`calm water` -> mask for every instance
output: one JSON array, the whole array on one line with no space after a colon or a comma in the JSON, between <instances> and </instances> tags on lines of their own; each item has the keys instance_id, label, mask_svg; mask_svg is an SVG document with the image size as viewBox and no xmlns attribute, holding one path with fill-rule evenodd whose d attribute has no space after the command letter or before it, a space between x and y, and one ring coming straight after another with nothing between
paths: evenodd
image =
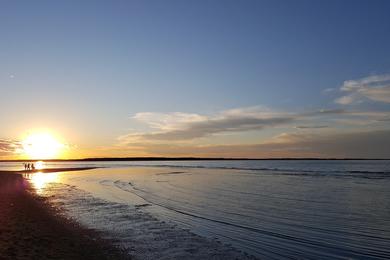
<instances>
[{"instance_id":1,"label":"calm water","mask_svg":"<svg viewBox=\"0 0 390 260\"><path fill-rule=\"evenodd\" d=\"M101 169L64 173L42 174L30 178L40 194L50 196L57 195L57 203L62 203L73 217L77 218L83 223L106 231L122 241L122 245L133 243L144 234L161 230L158 238L164 240L168 224L174 226L178 238L182 237L181 229L210 240L217 239L221 242L260 258L273 259L317 259L321 258L338 259L390 259L390 161L201 161L175 162L116 162L75 164L79 166L91 165L107 167ZM138 241L141 246L145 241L158 250L164 251L164 247L147 236ZM71 167L69 163L46 165L50 167ZM153 255L135 250L136 255L140 258ZM177 245L176 256L181 257L180 241L176 241ZM2 164L0 168L14 168L20 166ZM176 235L171 232L165 239L174 239ZM138 214L136 226L131 214ZM194 242L189 239L183 248ZM167 250L165 254L174 254Z\"/></svg>"}]
</instances>

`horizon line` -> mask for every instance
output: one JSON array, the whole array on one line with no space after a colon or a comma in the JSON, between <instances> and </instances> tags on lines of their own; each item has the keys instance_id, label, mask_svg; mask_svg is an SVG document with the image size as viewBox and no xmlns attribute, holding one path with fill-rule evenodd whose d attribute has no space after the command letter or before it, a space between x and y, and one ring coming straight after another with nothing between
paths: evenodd
<instances>
[{"instance_id":1,"label":"horizon line","mask_svg":"<svg viewBox=\"0 0 390 260\"><path fill-rule=\"evenodd\" d=\"M91 157L75 159L13 159L0 159L0 162L20 162L31 161L35 162L38 161L49 161L54 162L67 161L71 162L72 161L188 161L195 160L193 161L208 160L208 161L215 160L219 161L226 160L390 160L390 158L347 158L335 158L329 157L325 158L317 157L284 157L276 158L278 157L270 158L244 158L216 157L155 157L150 157Z\"/></svg>"}]
</instances>

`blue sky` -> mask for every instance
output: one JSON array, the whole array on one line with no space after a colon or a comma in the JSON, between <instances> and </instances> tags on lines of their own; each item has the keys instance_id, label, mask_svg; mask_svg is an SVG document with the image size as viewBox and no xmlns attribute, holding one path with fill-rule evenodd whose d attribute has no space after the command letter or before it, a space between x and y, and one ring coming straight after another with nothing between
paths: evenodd
<instances>
[{"instance_id":1,"label":"blue sky","mask_svg":"<svg viewBox=\"0 0 390 260\"><path fill-rule=\"evenodd\" d=\"M340 89L346 81L390 74L390 2L376 1L81 1L3 1L0 10L0 78L1 94L0 99L1 137L5 140L17 140L21 134L31 128L49 128L62 133L68 142L88 150L91 155L96 154L95 148L104 149L114 145L118 150L118 139L123 141L123 136L169 130L155 127L151 121L145 122L144 112L157 113L161 119L165 116L181 120L177 113L201 115L210 120L232 109L256 108L257 112L288 113L298 114L328 109L344 109L350 111L388 113L390 102L369 98L364 90L355 92L352 102L337 102L345 93ZM226 144L226 138L233 144L264 143L267 138L294 131L283 126L233 131L225 128L203 140L192 140L194 145ZM388 125L364 126L364 131L388 130ZM327 124L326 118L313 119L316 125ZM380 86L386 90L388 82L385 77ZM232 137L220 137L228 132L238 133ZM335 129L345 128L343 124L331 125ZM134 144L126 149L135 150ZM161 154L143 151L146 154Z\"/></svg>"}]
</instances>

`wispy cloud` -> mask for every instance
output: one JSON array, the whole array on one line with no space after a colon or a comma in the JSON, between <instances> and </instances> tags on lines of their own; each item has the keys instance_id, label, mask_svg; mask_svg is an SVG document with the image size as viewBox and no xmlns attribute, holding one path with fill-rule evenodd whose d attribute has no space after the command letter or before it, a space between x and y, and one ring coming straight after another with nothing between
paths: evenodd
<instances>
[{"instance_id":1,"label":"wispy cloud","mask_svg":"<svg viewBox=\"0 0 390 260\"><path fill-rule=\"evenodd\" d=\"M337 103L343 105L347 105L351 104L355 101L357 100L358 96L351 94L352 95L343 96L336 99L335 98L335 103Z\"/></svg>"},{"instance_id":2,"label":"wispy cloud","mask_svg":"<svg viewBox=\"0 0 390 260\"><path fill-rule=\"evenodd\" d=\"M183 128L185 125L193 123L200 122L207 120L207 117L192 113L183 113L179 112L167 113L143 112L141 112L132 117L134 119L141 122L148 124L151 128L156 129L167 131Z\"/></svg>"},{"instance_id":3,"label":"wispy cloud","mask_svg":"<svg viewBox=\"0 0 390 260\"><path fill-rule=\"evenodd\" d=\"M347 105L363 101L364 99L368 99L373 101L380 102L390 103L390 74L385 74L383 75L374 75L359 79L355 80L348 80L344 82L340 89L341 93L342 92L346 94L334 100L337 104Z\"/></svg>"},{"instance_id":4,"label":"wispy cloud","mask_svg":"<svg viewBox=\"0 0 390 260\"><path fill-rule=\"evenodd\" d=\"M22 146L20 142L18 141L9 140L5 139L0 139L0 156L13 154L19 152L22 148Z\"/></svg>"},{"instance_id":5,"label":"wispy cloud","mask_svg":"<svg viewBox=\"0 0 390 260\"><path fill-rule=\"evenodd\" d=\"M131 119L148 126L150 130L142 132L131 132L118 138L120 143L116 148L121 149L129 149L145 155L168 156L267 157L385 157L389 154L390 140L389 112L382 110L347 109L333 108L304 111L280 111L261 106L230 109L211 114L203 114L178 112L166 113L144 112L135 114ZM354 104L367 100L390 103L390 74L369 76L365 78L345 81L340 89L326 89L322 93L332 93L332 100L334 95L340 92L344 94L337 98L334 102L345 105ZM240 145L240 138L246 142ZM270 138L271 133L274 137Z\"/></svg>"},{"instance_id":6,"label":"wispy cloud","mask_svg":"<svg viewBox=\"0 0 390 260\"><path fill-rule=\"evenodd\" d=\"M327 89L322 90L322 94L327 94L332 93L338 90L335 88L325 88Z\"/></svg>"},{"instance_id":7,"label":"wispy cloud","mask_svg":"<svg viewBox=\"0 0 390 260\"><path fill-rule=\"evenodd\" d=\"M304 125L300 126L296 126L295 128L300 129L317 129L328 128L328 126L326 125Z\"/></svg>"},{"instance_id":8,"label":"wispy cloud","mask_svg":"<svg viewBox=\"0 0 390 260\"><path fill-rule=\"evenodd\" d=\"M288 127L298 129L319 129L328 128L328 125L320 124L313 124L313 120L324 117L345 116L361 117L362 116L371 116L364 113L346 111L342 109L325 109L301 113L297 113L273 111L267 108L258 106L254 107L240 108L228 110L212 115L186 114L188 113L175 112L166 114L162 113L145 112L136 114L132 119L146 124L150 127L151 131L138 133L134 132L121 136L119 139L122 144L142 142L176 142L189 141L194 139L207 137L224 133L237 133L257 130L258 131L269 128L284 127Z\"/></svg>"},{"instance_id":9,"label":"wispy cloud","mask_svg":"<svg viewBox=\"0 0 390 260\"><path fill-rule=\"evenodd\" d=\"M264 129L265 128L289 123L294 120L295 115L284 113L278 113L259 107L252 107L248 108L241 108L224 111L215 115L209 116L194 114L189 114L177 112L165 114L148 112L135 114L134 119L147 124L156 131L148 133L132 133L119 139L130 141L145 140L154 141L162 140L166 141L189 140L208 136L225 132L239 132Z\"/></svg>"}]
</instances>

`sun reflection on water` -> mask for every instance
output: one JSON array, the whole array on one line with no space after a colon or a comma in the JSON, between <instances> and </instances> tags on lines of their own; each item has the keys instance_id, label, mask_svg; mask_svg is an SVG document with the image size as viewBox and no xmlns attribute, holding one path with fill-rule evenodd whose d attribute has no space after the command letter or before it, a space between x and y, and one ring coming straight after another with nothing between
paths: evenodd
<instances>
[{"instance_id":1,"label":"sun reflection on water","mask_svg":"<svg viewBox=\"0 0 390 260\"><path fill-rule=\"evenodd\" d=\"M35 168L39 170L43 169L45 165L43 161L37 161L35 164Z\"/></svg>"},{"instance_id":2,"label":"sun reflection on water","mask_svg":"<svg viewBox=\"0 0 390 260\"><path fill-rule=\"evenodd\" d=\"M43 194L45 189L49 183L55 182L58 181L59 177L58 173L43 173L38 171L38 172L35 173L25 174L24 177L29 180L33 187L36 191L39 194Z\"/></svg>"}]
</instances>

